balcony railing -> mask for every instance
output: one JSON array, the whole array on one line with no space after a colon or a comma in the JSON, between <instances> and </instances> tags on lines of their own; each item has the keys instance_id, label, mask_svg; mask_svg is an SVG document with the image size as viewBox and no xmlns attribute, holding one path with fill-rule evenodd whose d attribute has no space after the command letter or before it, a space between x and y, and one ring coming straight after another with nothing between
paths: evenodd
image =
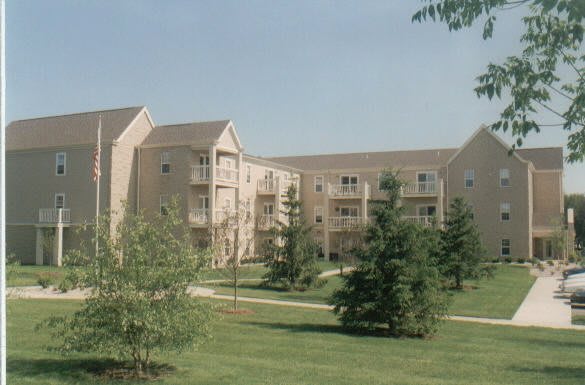
<instances>
[{"instance_id":1,"label":"balcony railing","mask_svg":"<svg viewBox=\"0 0 585 385\"><path fill-rule=\"evenodd\" d=\"M358 184L333 184L335 185L330 185L329 194L334 197L360 196L362 192L362 186Z\"/></svg>"},{"instance_id":2,"label":"balcony railing","mask_svg":"<svg viewBox=\"0 0 585 385\"><path fill-rule=\"evenodd\" d=\"M431 182L418 182L410 184L403 186L402 191L402 195L430 194L436 194L438 190L438 183L435 181Z\"/></svg>"},{"instance_id":3,"label":"balcony railing","mask_svg":"<svg viewBox=\"0 0 585 385\"><path fill-rule=\"evenodd\" d=\"M433 226L435 221L435 217L433 216L404 216L403 219L407 221L419 224L426 227L431 227Z\"/></svg>"},{"instance_id":4,"label":"balcony railing","mask_svg":"<svg viewBox=\"0 0 585 385\"><path fill-rule=\"evenodd\" d=\"M39 223L67 223L71 222L70 215L70 209L62 209L44 208L40 208L39 211Z\"/></svg>"},{"instance_id":5,"label":"balcony railing","mask_svg":"<svg viewBox=\"0 0 585 385\"><path fill-rule=\"evenodd\" d=\"M209 222L209 210L207 209L202 208L200 209L192 209L189 213L189 223L194 224L208 224Z\"/></svg>"},{"instance_id":6,"label":"balcony railing","mask_svg":"<svg viewBox=\"0 0 585 385\"><path fill-rule=\"evenodd\" d=\"M330 228L335 229L349 229L359 227L366 224L367 220L361 217L329 217L328 220L328 224Z\"/></svg>"},{"instance_id":7,"label":"balcony railing","mask_svg":"<svg viewBox=\"0 0 585 385\"><path fill-rule=\"evenodd\" d=\"M258 193L274 193L275 191L276 181L273 179L262 179L257 182L258 183L257 187Z\"/></svg>"},{"instance_id":8,"label":"balcony railing","mask_svg":"<svg viewBox=\"0 0 585 385\"><path fill-rule=\"evenodd\" d=\"M236 210L223 208L224 209L216 209L215 212L215 219L214 217L215 222L223 222L227 220L231 222L237 220L236 216L237 212L235 211Z\"/></svg>"},{"instance_id":9,"label":"balcony railing","mask_svg":"<svg viewBox=\"0 0 585 385\"><path fill-rule=\"evenodd\" d=\"M192 176L191 178L193 182L206 182L210 180L210 166L208 165L200 165L198 166L192 166Z\"/></svg>"},{"instance_id":10,"label":"balcony railing","mask_svg":"<svg viewBox=\"0 0 585 385\"><path fill-rule=\"evenodd\" d=\"M272 214L263 214L259 219L258 223L258 227L262 229L269 229L275 226L275 216Z\"/></svg>"},{"instance_id":11,"label":"balcony railing","mask_svg":"<svg viewBox=\"0 0 585 385\"><path fill-rule=\"evenodd\" d=\"M220 166L216 166L216 178L222 180L232 182L238 182L239 172L237 169L233 169Z\"/></svg>"}]
</instances>

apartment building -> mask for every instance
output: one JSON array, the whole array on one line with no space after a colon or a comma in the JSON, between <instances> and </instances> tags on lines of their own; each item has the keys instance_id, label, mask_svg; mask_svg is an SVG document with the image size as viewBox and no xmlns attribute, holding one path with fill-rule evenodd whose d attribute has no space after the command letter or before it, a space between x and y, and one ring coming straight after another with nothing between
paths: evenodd
<instances>
[{"instance_id":1,"label":"apartment building","mask_svg":"<svg viewBox=\"0 0 585 385\"><path fill-rule=\"evenodd\" d=\"M281 213L284 192L291 183L297 184L305 215L325 258L343 256L360 240L364 225L369 221L369 200L385 198L378 185L380 172L388 169L397 170L406 182L401 195L407 219L425 226L441 225L452 197L463 196L470 203L488 253L493 256L546 257L553 254L550 238L563 222L563 163L562 148L521 149L510 154L509 148L500 138L485 127L481 127L459 148L265 158L246 155L233 123L229 120L160 126L155 125L145 106L17 121L7 126L7 249L25 263L60 264L65 251L79 246L80 241L89 237L75 231L85 223L94 223L96 190L91 177L92 152L96 142L99 117L103 120L101 197L102 209L110 208L119 212L124 200L132 210L144 209L148 213L163 212L171 197L178 196L185 223L190 227L194 245L208 246L213 228L232 212L244 209L253 219L255 246L246 251L251 257L263 243L273 241L269 230L276 222L284 219Z\"/></svg>"}]
</instances>

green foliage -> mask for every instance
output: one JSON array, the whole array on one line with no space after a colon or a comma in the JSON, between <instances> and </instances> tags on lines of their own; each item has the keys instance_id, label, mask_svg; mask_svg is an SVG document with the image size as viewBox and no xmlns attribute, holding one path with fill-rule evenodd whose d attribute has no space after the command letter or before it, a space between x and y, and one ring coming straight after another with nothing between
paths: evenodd
<instances>
[{"instance_id":1,"label":"green foliage","mask_svg":"<svg viewBox=\"0 0 585 385\"><path fill-rule=\"evenodd\" d=\"M585 157L585 58L583 51L585 1L580 0L422 0L428 4L413 15L412 20L421 22L429 19L447 24L450 31L468 27L483 20L483 39L491 38L498 13L510 9L523 7L525 16L521 19L525 29L520 39L524 49L519 55L509 57L501 64L488 64L487 72L477 77L479 84L475 89L477 96L491 99L495 96L501 99L503 91L508 91L511 102L500 114L500 119L490 126L494 130L510 131L516 139L516 145L521 146L525 137L532 131L537 133L546 125L536 121L536 115L543 111L551 113L559 119L558 123L551 125L561 127L568 132L568 162L584 161ZM563 66L572 70L571 75L563 77Z\"/></svg>"},{"instance_id":2,"label":"green foliage","mask_svg":"<svg viewBox=\"0 0 585 385\"><path fill-rule=\"evenodd\" d=\"M318 282L318 276L321 271L317 262L317 247L311 236L311 229L306 223L302 213L302 205L297 196L297 188L295 184L291 184L286 193L286 199L283 204L285 208L283 212L286 216L286 222L279 222L273 232L276 240L274 244L267 247L268 260L267 264L268 270L264 277L269 284L280 283L287 287L299 289L315 286Z\"/></svg>"},{"instance_id":3,"label":"green foliage","mask_svg":"<svg viewBox=\"0 0 585 385\"><path fill-rule=\"evenodd\" d=\"M209 321L212 313L209 306L192 298L187 291L189 283L196 280L200 271L208 261L208 257L197 253L192 249L186 232L181 237L181 221L175 200L169 207L166 215L159 215L148 221L143 213L133 214L126 208L123 220L117 223L115 235L109 235L111 215L101 216L96 233L100 248L97 256L89 258L89 253L75 253L65 259L69 263L78 264L82 260L87 261L88 266L71 269L68 279L81 287L94 289L81 308L71 316L53 317L46 322L54 337L62 342L57 350L64 353L77 352L95 352L101 355L124 359L131 358L137 375L148 369L153 355L159 352L188 350L209 334Z\"/></svg>"},{"instance_id":4,"label":"green foliage","mask_svg":"<svg viewBox=\"0 0 585 385\"><path fill-rule=\"evenodd\" d=\"M565 208L565 213L568 208L574 208L574 218L575 238L576 244L582 246L580 247L585 247L585 194L569 194L565 196L564 202Z\"/></svg>"},{"instance_id":5,"label":"green foliage","mask_svg":"<svg viewBox=\"0 0 585 385\"><path fill-rule=\"evenodd\" d=\"M438 238L435 231L401 219L402 209L399 204L400 192L402 183L394 173L386 172L381 175L381 187L387 193L388 200L371 202L374 223L366 229L365 248L359 252L361 261L353 272L342 277L344 281L343 287L333 293L330 302L343 325L348 328L372 330L387 324L390 333L394 335L413 336L425 336L434 334L437 330L440 321L447 313L447 300L440 281L440 275L432 252L438 248Z\"/></svg>"},{"instance_id":6,"label":"green foliage","mask_svg":"<svg viewBox=\"0 0 585 385\"><path fill-rule=\"evenodd\" d=\"M476 224L473 222L471 209L464 199L460 197L456 197L451 203L444 229L441 234L441 247L440 268L443 275L448 281L452 282L455 288L459 289L463 288L463 279L475 279L480 277L482 273L482 267L481 263L483 258L484 252L479 231Z\"/></svg>"},{"instance_id":7,"label":"green foliage","mask_svg":"<svg viewBox=\"0 0 585 385\"><path fill-rule=\"evenodd\" d=\"M57 276L55 273L51 272L42 272L37 274L37 282L41 287L45 289L47 288L54 283Z\"/></svg>"}]
</instances>

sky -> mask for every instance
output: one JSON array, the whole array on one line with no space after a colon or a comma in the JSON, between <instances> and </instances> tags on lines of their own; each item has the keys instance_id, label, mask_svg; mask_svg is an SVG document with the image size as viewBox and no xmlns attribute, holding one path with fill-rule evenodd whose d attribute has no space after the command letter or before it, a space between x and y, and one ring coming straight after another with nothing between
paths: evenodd
<instances>
[{"instance_id":1,"label":"sky","mask_svg":"<svg viewBox=\"0 0 585 385\"><path fill-rule=\"evenodd\" d=\"M477 98L473 90L489 62L499 62L522 49L518 40L522 30L520 9L499 14L493 40L483 41L480 26L452 33L441 23L411 23L411 17L423 2L394 0L375 1L275 0L166 0L51 0L6 0L7 122L19 119L139 105L146 105L157 125L232 118L247 153L260 156L273 156L454 147L460 147L481 124L495 122L506 103ZM565 146L567 133L553 126L525 139L525 147ZM565 165L565 192L585 192L585 164ZM542 123L556 123L553 117L542 113ZM510 145L513 141L509 135L499 133Z\"/></svg>"}]
</instances>

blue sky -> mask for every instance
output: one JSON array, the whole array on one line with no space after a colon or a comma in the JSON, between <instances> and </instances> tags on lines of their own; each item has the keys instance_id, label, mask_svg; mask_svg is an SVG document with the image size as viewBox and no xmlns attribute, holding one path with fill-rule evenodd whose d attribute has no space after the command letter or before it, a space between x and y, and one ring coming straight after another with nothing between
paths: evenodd
<instances>
[{"instance_id":1,"label":"blue sky","mask_svg":"<svg viewBox=\"0 0 585 385\"><path fill-rule=\"evenodd\" d=\"M248 153L264 156L407 149L460 146L481 124L496 120L504 103L478 99L473 92L476 76L483 72L488 61L499 61L519 51L518 37L522 30L517 13L502 13L497 21L494 40L482 41L480 28L451 33L441 24L412 24L410 18L421 4L417 1L322 1L240 0L176 1L7 0L7 120L146 104L157 124L162 124L231 118ZM525 142L527 147L565 145L567 134L558 128L547 128L542 134L530 136ZM585 192L585 164L566 165L566 192ZM543 123L555 123L553 117L542 115Z\"/></svg>"}]
</instances>

